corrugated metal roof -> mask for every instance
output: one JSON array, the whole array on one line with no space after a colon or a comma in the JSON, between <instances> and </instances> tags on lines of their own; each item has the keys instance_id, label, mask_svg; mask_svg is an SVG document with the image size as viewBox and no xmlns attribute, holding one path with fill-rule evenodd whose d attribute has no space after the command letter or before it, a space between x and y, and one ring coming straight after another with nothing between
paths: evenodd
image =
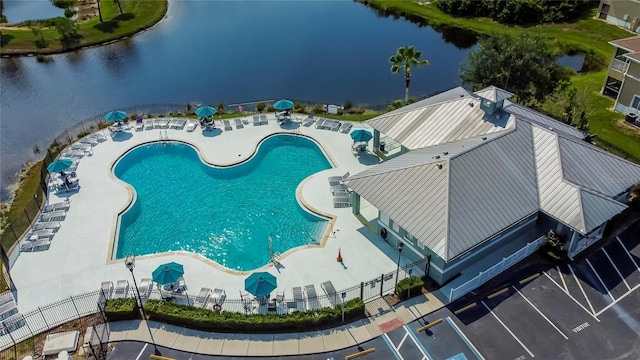
<instances>
[{"instance_id":1,"label":"corrugated metal roof","mask_svg":"<svg viewBox=\"0 0 640 360\"><path fill-rule=\"evenodd\" d=\"M609 197L613 197L627 190L630 184L640 182L640 166L615 156L584 141L559 136L560 155L562 159L562 172L565 180L569 181L577 185L596 191Z\"/></svg>"},{"instance_id":2,"label":"corrugated metal roof","mask_svg":"<svg viewBox=\"0 0 640 360\"><path fill-rule=\"evenodd\" d=\"M480 103L476 98L464 97L437 104L414 109L410 111L382 115L366 122L367 124L398 142L408 149L413 150L446 142L450 142L502 131L513 127L515 118L506 113L500 113L492 115L487 115L480 108Z\"/></svg>"},{"instance_id":3,"label":"corrugated metal roof","mask_svg":"<svg viewBox=\"0 0 640 360\"><path fill-rule=\"evenodd\" d=\"M553 132L546 130L534 125L532 131L534 141L535 155L535 160L538 183L540 209L555 218L571 227L584 233L585 226L582 214L578 188L567 182L563 181L557 138Z\"/></svg>"},{"instance_id":4,"label":"corrugated metal roof","mask_svg":"<svg viewBox=\"0 0 640 360\"><path fill-rule=\"evenodd\" d=\"M505 100L503 109L508 112L516 116L520 120L527 121L541 126L545 128L551 128L557 132L561 132L580 139L584 139L588 134L582 131L536 111L516 103L510 102L509 100Z\"/></svg>"},{"instance_id":5,"label":"corrugated metal roof","mask_svg":"<svg viewBox=\"0 0 640 360\"><path fill-rule=\"evenodd\" d=\"M494 86L491 86L484 89L475 92L475 94L485 99L487 99L497 103L501 101L509 98L513 96L514 94L502 89L498 88Z\"/></svg>"},{"instance_id":6,"label":"corrugated metal roof","mask_svg":"<svg viewBox=\"0 0 640 360\"><path fill-rule=\"evenodd\" d=\"M611 41L608 43L618 47L624 49L628 51L636 52L640 52L640 36L632 36L634 37L630 37L617 40Z\"/></svg>"},{"instance_id":7,"label":"corrugated metal roof","mask_svg":"<svg viewBox=\"0 0 640 360\"><path fill-rule=\"evenodd\" d=\"M427 98L408 105L404 106L400 108L384 114L386 116L391 115L395 115L399 113L404 113L409 111L447 101L449 101L463 97L473 97L472 93L462 87L457 87L452 89L448 90Z\"/></svg>"},{"instance_id":8,"label":"corrugated metal roof","mask_svg":"<svg viewBox=\"0 0 640 360\"><path fill-rule=\"evenodd\" d=\"M581 202L583 210L585 226L585 234L590 232L599 226L603 223L622 211L627 208L627 206L611 199L596 193L581 189L580 193L581 197Z\"/></svg>"}]
</instances>

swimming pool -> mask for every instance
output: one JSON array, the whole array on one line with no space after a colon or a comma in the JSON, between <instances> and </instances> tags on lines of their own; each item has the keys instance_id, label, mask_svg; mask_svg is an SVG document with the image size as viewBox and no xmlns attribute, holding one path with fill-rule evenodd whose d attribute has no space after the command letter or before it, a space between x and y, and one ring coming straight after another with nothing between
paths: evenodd
<instances>
[{"instance_id":1,"label":"swimming pool","mask_svg":"<svg viewBox=\"0 0 640 360\"><path fill-rule=\"evenodd\" d=\"M115 257L122 258L130 254L139 255L161 253L169 251L185 251L199 254L231 269L245 271L261 267L269 262L268 237L272 238L272 251L283 253L292 248L318 242L326 227L328 221L303 209L296 200L296 188L307 176L332 167L317 143L302 136L279 134L267 138L260 144L253 158L236 166L222 168L210 166L202 162L194 148L184 143L151 143L134 148L123 156L113 168L114 175L132 186L136 193L135 201L121 216Z\"/></svg>"}]
</instances>

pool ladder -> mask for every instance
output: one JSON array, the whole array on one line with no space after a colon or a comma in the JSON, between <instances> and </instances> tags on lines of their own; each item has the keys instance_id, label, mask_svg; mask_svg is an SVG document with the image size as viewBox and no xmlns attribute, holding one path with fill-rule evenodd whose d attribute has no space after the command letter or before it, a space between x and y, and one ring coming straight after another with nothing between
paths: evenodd
<instances>
[{"instance_id":1,"label":"pool ladder","mask_svg":"<svg viewBox=\"0 0 640 360\"><path fill-rule=\"evenodd\" d=\"M159 133L159 137L160 141L167 141L169 140L168 135L166 129L163 136L162 130L160 130Z\"/></svg>"}]
</instances>

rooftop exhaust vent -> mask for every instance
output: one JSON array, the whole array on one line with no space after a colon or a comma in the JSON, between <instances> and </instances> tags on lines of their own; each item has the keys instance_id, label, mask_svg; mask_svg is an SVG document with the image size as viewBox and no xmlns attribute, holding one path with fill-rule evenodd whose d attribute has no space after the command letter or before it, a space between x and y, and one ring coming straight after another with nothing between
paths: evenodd
<instances>
[{"instance_id":1,"label":"rooftop exhaust vent","mask_svg":"<svg viewBox=\"0 0 640 360\"><path fill-rule=\"evenodd\" d=\"M434 155L436 156L433 158L438 159L440 158L440 155Z\"/></svg>"},{"instance_id":2,"label":"rooftop exhaust vent","mask_svg":"<svg viewBox=\"0 0 640 360\"><path fill-rule=\"evenodd\" d=\"M444 151L443 154L443 155L447 155L450 153L448 151Z\"/></svg>"},{"instance_id":3,"label":"rooftop exhaust vent","mask_svg":"<svg viewBox=\"0 0 640 360\"><path fill-rule=\"evenodd\" d=\"M437 164L438 169L442 169L443 165L442 167L442 164Z\"/></svg>"},{"instance_id":4,"label":"rooftop exhaust vent","mask_svg":"<svg viewBox=\"0 0 640 360\"><path fill-rule=\"evenodd\" d=\"M487 137L482 137L482 140L487 140Z\"/></svg>"}]
</instances>

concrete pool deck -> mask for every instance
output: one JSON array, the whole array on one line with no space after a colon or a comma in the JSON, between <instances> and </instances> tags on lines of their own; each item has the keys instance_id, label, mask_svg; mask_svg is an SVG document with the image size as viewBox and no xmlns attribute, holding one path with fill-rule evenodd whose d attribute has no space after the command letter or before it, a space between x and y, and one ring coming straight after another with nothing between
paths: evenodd
<instances>
[{"instance_id":1,"label":"concrete pool deck","mask_svg":"<svg viewBox=\"0 0 640 360\"><path fill-rule=\"evenodd\" d=\"M132 199L129 187L114 177L111 170L116 160L128 150L140 144L160 140L160 132L171 140L183 141L194 145L206 161L218 165L229 165L246 159L252 155L258 143L268 135L280 132L301 134L315 139L321 146L335 167L315 174L306 179L298 189L298 194L304 203L316 210L334 217L333 228L329 231L324 247L297 249L283 254L280 268L269 265L263 269L277 276L278 288L274 291L285 291L286 297L290 299L292 287L312 284L322 293L320 283L330 280L339 291L395 270L397 251L352 215L351 208L333 208L327 177L346 173L355 174L377 163L377 157L368 155L357 158L351 152L352 141L348 134L312 127L298 126L296 122L281 127L270 113L268 125L254 126L250 118L244 128L225 131L221 121L217 121L218 129L204 134L199 128L192 132L182 129L158 129L137 131L133 128L112 138L106 130L102 131L108 139L92 148L93 153L80 159L77 173L81 187L78 192L51 194L47 203L55 203L69 198L70 207L48 250L21 253L11 268L11 274L17 288L16 303L22 314L73 295L98 290L103 281L127 280L132 287L131 275L121 259L110 259L119 213L126 209ZM155 255L137 256L135 274L137 280L151 277L151 273L159 264L174 261L184 265L186 283L190 294L195 296L201 287L225 289L228 299L239 299L239 291L244 289L244 279L251 272L226 271L209 260L192 253L174 252ZM361 208L366 219L373 219L378 215L373 208L363 201ZM344 266L336 260L339 248L344 260ZM362 124L354 123L353 129L364 128ZM402 259L401 264L409 263L406 259Z\"/></svg>"}]
</instances>

